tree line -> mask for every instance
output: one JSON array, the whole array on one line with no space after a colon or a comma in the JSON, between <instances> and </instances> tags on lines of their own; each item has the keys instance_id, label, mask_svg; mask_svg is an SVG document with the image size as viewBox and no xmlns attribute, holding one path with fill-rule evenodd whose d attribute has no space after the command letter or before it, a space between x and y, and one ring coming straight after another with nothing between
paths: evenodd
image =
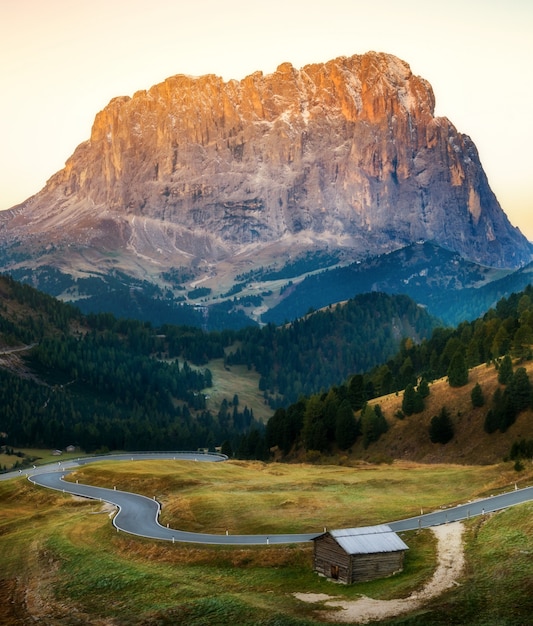
<instances>
[{"instance_id":1,"label":"tree line","mask_svg":"<svg viewBox=\"0 0 533 626\"><path fill-rule=\"evenodd\" d=\"M403 337L410 337L411 344L428 337L438 323L412 300L405 296L392 296L381 293L370 293L355 297L345 303L332 306L280 327L269 324L262 329L250 328L239 331L236 335L235 348L228 350L225 359L226 365L243 364L258 371L261 377L259 384L266 400L273 409L296 401L301 395L311 395L341 382L352 374L365 372L382 363L396 354Z\"/></svg>"},{"instance_id":2,"label":"tree line","mask_svg":"<svg viewBox=\"0 0 533 626\"><path fill-rule=\"evenodd\" d=\"M359 436L367 447L384 432L388 424L379 407L367 405L369 399L404 389L403 414L418 413L429 381L447 374L451 385L462 385L469 368L483 362L498 362L502 376L506 372L507 355L517 360L530 358L533 339L533 288L500 301L480 319L451 328L435 327L435 321L407 297L372 293L314 313L289 325L207 333L194 327L166 325L156 329L150 323L117 318L110 314L82 314L75 308L5 277L0 282L0 337L6 345L11 342L36 343L28 359L37 380L1 371L0 383L1 396L0 431L9 433L9 445L61 447L73 443L87 449L192 448L226 442L235 453L263 458L274 444L286 451L299 444L308 450L348 449ZM206 410L204 390L212 383L208 362L223 357L227 367L240 363L259 371L265 400L277 409L265 429L247 410L232 408L214 414ZM506 429L531 398L522 369L517 367L488 408L486 431Z\"/></svg>"},{"instance_id":3,"label":"tree line","mask_svg":"<svg viewBox=\"0 0 533 626\"><path fill-rule=\"evenodd\" d=\"M472 388L471 399L473 408L488 405L484 426L486 432L505 431L513 424L520 412L533 407L533 393L527 370L519 363L532 359L533 329L533 287L529 286L522 292L501 300L479 320L461 323L457 328L436 328L430 338L417 343L405 338L397 354L385 363L362 374L351 376L345 384L334 386L322 393L300 398L297 402L277 410L268 422L265 435L267 446L279 449L284 456L295 450L326 452L335 447L341 450L347 449L361 436L365 448L387 431L387 421L379 405L369 406L368 400L404 389L401 408L394 417L401 419L424 410L424 400L429 393L429 382L446 375L451 387L460 387L468 383L468 369L482 363L492 363L497 367L499 385L492 398L487 399L479 383ZM441 411L431 419L428 433L432 442L444 444L454 437L453 423L447 408L443 406ZM522 449L529 451L528 444L523 444L512 453L518 455ZM519 365L514 370L513 360Z\"/></svg>"}]
</instances>

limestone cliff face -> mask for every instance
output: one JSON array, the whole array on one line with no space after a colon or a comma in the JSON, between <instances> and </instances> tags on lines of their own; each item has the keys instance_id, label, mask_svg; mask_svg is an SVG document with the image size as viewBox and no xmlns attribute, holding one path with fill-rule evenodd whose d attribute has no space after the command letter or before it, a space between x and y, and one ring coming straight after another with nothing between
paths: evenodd
<instances>
[{"instance_id":1,"label":"limestone cliff face","mask_svg":"<svg viewBox=\"0 0 533 626\"><path fill-rule=\"evenodd\" d=\"M131 97L114 98L96 117L89 140L76 149L63 170L54 175L41 192L3 217L0 242L29 241L57 249L75 245L103 251L120 250L136 257L138 263L156 263L162 267L182 264L193 258L213 262L232 258L251 248L265 250L282 242L291 247L324 246L345 248L355 255L378 254L421 239L434 241L480 263L512 268L532 259L530 245L506 218L488 184L475 147L470 138L458 132L448 119L434 117L434 95L429 82L412 74L408 64L391 55L371 52L362 56L344 57L298 70L285 62L272 74L255 73L242 80L225 82L214 74L195 78L177 75Z\"/></svg>"}]
</instances>

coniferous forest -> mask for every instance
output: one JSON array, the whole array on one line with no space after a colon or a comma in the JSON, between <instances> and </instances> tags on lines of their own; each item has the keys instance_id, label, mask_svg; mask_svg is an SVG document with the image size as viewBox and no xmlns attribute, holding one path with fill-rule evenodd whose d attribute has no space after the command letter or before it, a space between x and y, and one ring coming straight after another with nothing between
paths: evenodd
<instances>
[{"instance_id":1,"label":"coniferous forest","mask_svg":"<svg viewBox=\"0 0 533 626\"><path fill-rule=\"evenodd\" d=\"M78 309L3 276L0 280L0 354L18 350L22 367L0 367L0 445L60 448L75 444L84 450L192 449L224 445L225 452L247 458L268 458L268 449L276 446L286 454L297 444L308 450L348 449L359 436L366 449L387 430L387 421L378 406L368 407L367 400L405 388L403 414L417 413L424 402L428 381L447 375L451 385L462 385L470 367L489 361L498 362L505 386L495 398L475 398L487 406L486 433L509 428L518 413L531 405L531 385L523 367L509 370L506 357L521 360L530 359L533 340L533 288L500 301L480 319L445 329L407 297L371 293L309 315L288 325L207 333L197 328L167 325L154 329L149 323L116 318L109 314L82 315ZM223 401L217 412L206 408L206 396L213 381L208 362L223 358L227 369L241 363L258 372L265 403L270 405L274 414L266 426L255 419L252 408L240 405L236 395ZM436 438L447 437L444 416L435 422Z\"/></svg>"},{"instance_id":2,"label":"coniferous forest","mask_svg":"<svg viewBox=\"0 0 533 626\"><path fill-rule=\"evenodd\" d=\"M533 329L533 288L529 287L524 291L501 300L480 319L460 324L457 328L436 328L429 339L416 343L409 339L404 340L394 357L364 373L351 376L344 383L307 397L287 406L278 408L267 424L266 443L269 448L277 447L284 456L295 448L319 452L328 452L335 448L346 451L361 436L364 449L388 430L388 424L378 404L368 405L367 401L404 389L401 411L393 417L400 418L422 412L425 398L429 393L428 382L446 376L450 387L462 387L468 382L468 369L483 363L494 363L498 370L498 382L504 387L499 387L491 398L484 398L482 390L477 386L472 389L472 407L486 406L484 429L487 433L504 432L514 423L520 412L533 407L533 390L525 367L519 365L532 359ZM446 444L453 436L453 427L447 411L445 407L432 419L429 431L431 441ZM515 459L530 453L532 448L529 440L515 442L510 456ZM347 405L352 419L346 420Z\"/></svg>"}]
</instances>

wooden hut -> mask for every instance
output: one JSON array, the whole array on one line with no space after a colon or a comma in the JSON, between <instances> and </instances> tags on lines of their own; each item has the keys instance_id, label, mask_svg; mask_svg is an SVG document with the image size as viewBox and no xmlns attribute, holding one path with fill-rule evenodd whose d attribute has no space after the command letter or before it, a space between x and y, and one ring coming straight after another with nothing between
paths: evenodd
<instances>
[{"instance_id":1,"label":"wooden hut","mask_svg":"<svg viewBox=\"0 0 533 626\"><path fill-rule=\"evenodd\" d=\"M391 575L402 570L404 554L408 547L390 527L385 525L327 531L314 539L314 569L320 574L334 580L348 584L371 580Z\"/></svg>"}]
</instances>

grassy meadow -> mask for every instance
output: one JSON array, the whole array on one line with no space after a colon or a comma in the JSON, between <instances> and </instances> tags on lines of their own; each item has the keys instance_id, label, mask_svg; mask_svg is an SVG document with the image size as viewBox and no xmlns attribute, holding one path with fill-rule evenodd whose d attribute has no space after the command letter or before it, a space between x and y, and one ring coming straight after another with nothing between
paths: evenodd
<instances>
[{"instance_id":1,"label":"grassy meadow","mask_svg":"<svg viewBox=\"0 0 533 626\"><path fill-rule=\"evenodd\" d=\"M272 415L273 411L264 401L263 394L259 389L259 374L253 369L249 370L245 365L233 365L229 367L225 367L223 359L210 360L207 366L212 373L213 386L203 390L208 395L207 406L213 413L217 413L223 400L232 401L237 389L240 411L246 406L253 409L255 418L266 422Z\"/></svg>"},{"instance_id":2,"label":"grassy meadow","mask_svg":"<svg viewBox=\"0 0 533 626\"><path fill-rule=\"evenodd\" d=\"M184 530L196 532L224 533L226 529L235 534L303 532L321 532L323 527L336 528L370 525L418 515L421 508L427 511L464 502L474 496L485 496L513 488L518 478L525 484L528 475L517 475L511 464L491 466L429 465L406 462L378 465L360 463L351 467L330 465L265 463L254 461L233 461L211 464L170 461L164 463L151 461L116 463L111 460L80 468L69 475L72 481L133 491L156 499L162 503L161 523Z\"/></svg>"},{"instance_id":3,"label":"grassy meadow","mask_svg":"<svg viewBox=\"0 0 533 626\"><path fill-rule=\"evenodd\" d=\"M22 452L25 456L23 459L15 454L2 454L0 457L0 461L1 465L5 465L7 470L11 470L15 463L28 460L29 459L33 459L29 465L31 468L31 464L42 465L76 459L88 455L78 450L72 453L64 452L60 455L55 455L53 450L47 449L21 448L17 448L15 452Z\"/></svg>"},{"instance_id":4,"label":"grassy meadow","mask_svg":"<svg viewBox=\"0 0 533 626\"><path fill-rule=\"evenodd\" d=\"M304 545L241 547L216 547L148 541L114 531L107 506L34 487L23 478L0 483L0 552L2 565L0 622L6 626L39 620L42 624L171 625L221 625L309 626L321 623L317 605L303 603L291 595L296 592L324 593L354 600L361 594L384 599L406 596L429 580L435 567L435 542L430 530L402 534L409 547L404 572L391 578L347 587L326 581L312 572L312 546ZM212 532L270 532L321 531L323 526L340 527L379 523L428 509L509 488L517 477L509 465L475 467L418 465L413 463L345 467L232 462L217 464L147 461L136 463L101 463L78 470L72 479L154 495L163 502L162 522L184 529ZM467 567L458 587L426 606L419 614L381 623L406 625L455 624L519 626L528 622L533 603L533 503L467 523L466 540ZM533 479L530 466L522 475L524 481Z\"/></svg>"}]
</instances>

